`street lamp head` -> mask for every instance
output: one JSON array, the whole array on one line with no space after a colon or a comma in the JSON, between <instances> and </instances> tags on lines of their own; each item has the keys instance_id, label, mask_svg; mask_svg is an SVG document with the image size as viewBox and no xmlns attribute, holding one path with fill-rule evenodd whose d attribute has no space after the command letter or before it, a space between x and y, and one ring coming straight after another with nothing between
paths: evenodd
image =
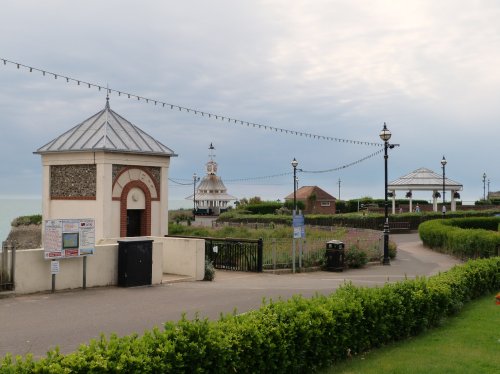
<instances>
[{"instance_id":1,"label":"street lamp head","mask_svg":"<svg viewBox=\"0 0 500 374\"><path fill-rule=\"evenodd\" d=\"M485 180L487 176L486 173L483 173L483 182Z\"/></svg>"},{"instance_id":2,"label":"street lamp head","mask_svg":"<svg viewBox=\"0 0 500 374\"><path fill-rule=\"evenodd\" d=\"M382 130L379 135L381 139L385 142L386 142L390 139L392 134L391 133L387 128L386 124L384 121L384 126Z\"/></svg>"},{"instance_id":3,"label":"street lamp head","mask_svg":"<svg viewBox=\"0 0 500 374\"><path fill-rule=\"evenodd\" d=\"M292 167L295 168L298 166L298 161L294 158L292 162L291 163Z\"/></svg>"},{"instance_id":4,"label":"street lamp head","mask_svg":"<svg viewBox=\"0 0 500 374\"><path fill-rule=\"evenodd\" d=\"M442 166L444 167L447 163L446 159L445 158L443 154L443 157L441 161Z\"/></svg>"}]
</instances>

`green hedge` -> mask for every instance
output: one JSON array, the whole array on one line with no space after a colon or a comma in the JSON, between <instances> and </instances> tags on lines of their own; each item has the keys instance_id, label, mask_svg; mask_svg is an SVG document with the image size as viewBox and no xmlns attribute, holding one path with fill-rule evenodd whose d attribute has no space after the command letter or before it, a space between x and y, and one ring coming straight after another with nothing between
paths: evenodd
<instances>
[{"instance_id":1,"label":"green hedge","mask_svg":"<svg viewBox=\"0 0 500 374\"><path fill-rule=\"evenodd\" d=\"M248 211L252 214L273 214L279 209L283 206L283 204L279 202L261 202L263 203L253 204L248 204L244 206L244 209Z\"/></svg>"},{"instance_id":2,"label":"green hedge","mask_svg":"<svg viewBox=\"0 0 500 374\"><path fill-rule=\"evenodd\" d=\"M384 222L384 214L372 213L367 214L359 213L326 215L312 214L305 215L305 222L307 225L328 226L336 226L382 230ZM240 214L237 209L220 215L218 222L257 223L278 224L291 225L292 221L291 215L261 214ZM422 212L420 213L408 213L389 215L389 222L408 222L411 230L417 230L421 223L429 220L442 219L442 212ZM446 214L446 219L468 217L490 217L496 213L500 213L498 210L476 211L462 211L450 212Z\"/></svg>"},{"instance_id":3,"label":"green hedge","mask_svg":"<svg viewBox=\"0 0 500 374\"><path fill-rule=\"evenodd\" d=\"M215 322L197 318L189 322L184 318L175 323L166 323L163 330L154 329L143 336L134 335L123 337L112 336L108 339L104 337L81 347L75 353L63 355L56 351L49 352L45 358L35 361L30 356L14 358L6 356L0 364L0 373L28 372L53 373L123 372L160 373L247 373L270 372L275 373L312 372L354 354L361 353L397 340L403 339L440 324L443 319L459 310L469 300L500 289L500 257L469 262L428 279L420 278L386 285L379 288L358 288L348 284L329 296L319 296L309 299L296 296L287 301L268 302L258 310L241 315L228 315Z\"/></svg>"},{"instance_id":4,"label":"green hedge","mask_svg":"<svg viewBox=\"0 0 500 374\"><path fill-rule=\"evenodd\" d=\"M499 216L486 218L476 217L474 218L468 218L444 220L435 220L422 223L419 228L419 234L421 239L425 246L445 252L461 258L479 258L497 256L500 249L500 233L497 232L500 220Z\"/></svg>"}]
</instances>

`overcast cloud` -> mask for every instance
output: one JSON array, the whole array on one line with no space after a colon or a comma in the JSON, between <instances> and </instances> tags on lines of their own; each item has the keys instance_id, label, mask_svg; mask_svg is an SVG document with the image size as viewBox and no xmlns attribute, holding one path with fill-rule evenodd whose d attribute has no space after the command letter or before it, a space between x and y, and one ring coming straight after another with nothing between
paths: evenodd
<instances>
[{"instance_id":1,"label":"overcast cloud","mask_svg":"<svg viewBox=\"0 0 500 374\"><path fill-rule=\"evenodd\" d=\"M464 184L463 200L474 200L483 196L482 173L487 172L491 191L500 190L499 146L500 140L500 3L496 1L346 1L117 1L29 1L3 2L0 14L0 57L154 99L271 126L327 136L380 143L378 135L385 121L393 134L391 141L401 146L390 151L388 179L393 180L422 166L441 173L440 161L444 153L448 161L446 176ZM203 176L210 142L215 145L220 174L227 182L228 192L241 198L258 195L268 199L281 199L293 189L292 176L234 183L229 180L290 172L294 156L303 170L328 170L360 159L381 148L319 140L256 129L151 105L111 94L110 107L179 154L171 161L170 178L191 180L193 172ZM31 152L103 108L106 93L1 63L0 70L0 120L1 132L0 195L41 195L41 158ZM319 174L299 174L299 185L317 185L338 197L337 179L341 179L341 199L363 196L383 197L383 158L382 154L339 172ZM192 187L170 186L170 199L182 199L192 193ZM416 197L430 199L430 192Z\"/></svg>"}]
</instances>

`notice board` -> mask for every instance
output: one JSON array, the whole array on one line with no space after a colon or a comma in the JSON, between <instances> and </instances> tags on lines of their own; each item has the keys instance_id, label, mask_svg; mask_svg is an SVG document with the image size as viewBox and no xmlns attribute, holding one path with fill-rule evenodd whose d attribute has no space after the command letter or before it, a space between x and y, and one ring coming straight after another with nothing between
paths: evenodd
<instances>
[{"instance_id":1,"label":"notice board","mask_svg":"<svg viewBox=\"0 0 500 374\"><path fill-rule=\"evenodd\" d=\"M95 250L95 221L92 219L56 219L52 220L45 220L44 245L44 259L57 259L84 256L93 254Z\"/></svg>"}]
</instances>

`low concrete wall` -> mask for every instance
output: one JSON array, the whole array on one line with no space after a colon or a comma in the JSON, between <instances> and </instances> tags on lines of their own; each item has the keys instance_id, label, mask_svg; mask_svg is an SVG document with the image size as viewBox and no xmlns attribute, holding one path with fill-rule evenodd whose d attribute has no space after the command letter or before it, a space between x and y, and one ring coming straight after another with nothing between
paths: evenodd
<instances>
[{"instance_id":1,"label":"low concrete wall","mask_svg":"<svg viewBox=\"0 0 500 374\"><path fill-rule=\"evenodd\" d=\"M52 278L50 270L51 260L44 260L44 253L43 249L30 249L16 252L15 288L15 292L19 294L47 291L51 290L52 286ZM95 249L95 254L87 257L87 270L86 281L87 287L116 285L118 276L118 244L97 245ZM56 290L77 288L82 287L83 281L83 258L69 258L60 260L60 271L56 276L56 282L55 286Z\"/></svg>"},{"instance_id":2,"label":"low concrete wall","mask_svg":"<svg viewBox=\"0 0 500 374\"><path fill-rule=\"evenodd\" d=\"M149 237L154 240L153 245L152 284L161 284L164 273L184 275L190 276L197 280L202 280L204 275L204 240L194 239L177 239L158 237ZM15 282L15 293L22 294L48 291L52 290L52 278L50 270L50 260L45 260L43 248L16 251ZM87 257L86 287L91 287L116 285L118 280L118 245L115 239L108 239L95 246L95 254ZM83 258L68 258L60 260L60 271L56 276L55 290L81 288L83 284Z\"/></svg>"},{"instance_id":3,"label":"low concrete wall","mask_svg":"<svg viewBox=\"0 0 500 374\"><path fill-rule=\"evenodd\" d=\"M204 276L205 256L205 240L201 239L181 238L164 237L162 238L154 238L157 240L161 240L163 243L163 272L171 274L186 275L192 277L196 280L203 280Z\"/></svg>"}]
</instances>

